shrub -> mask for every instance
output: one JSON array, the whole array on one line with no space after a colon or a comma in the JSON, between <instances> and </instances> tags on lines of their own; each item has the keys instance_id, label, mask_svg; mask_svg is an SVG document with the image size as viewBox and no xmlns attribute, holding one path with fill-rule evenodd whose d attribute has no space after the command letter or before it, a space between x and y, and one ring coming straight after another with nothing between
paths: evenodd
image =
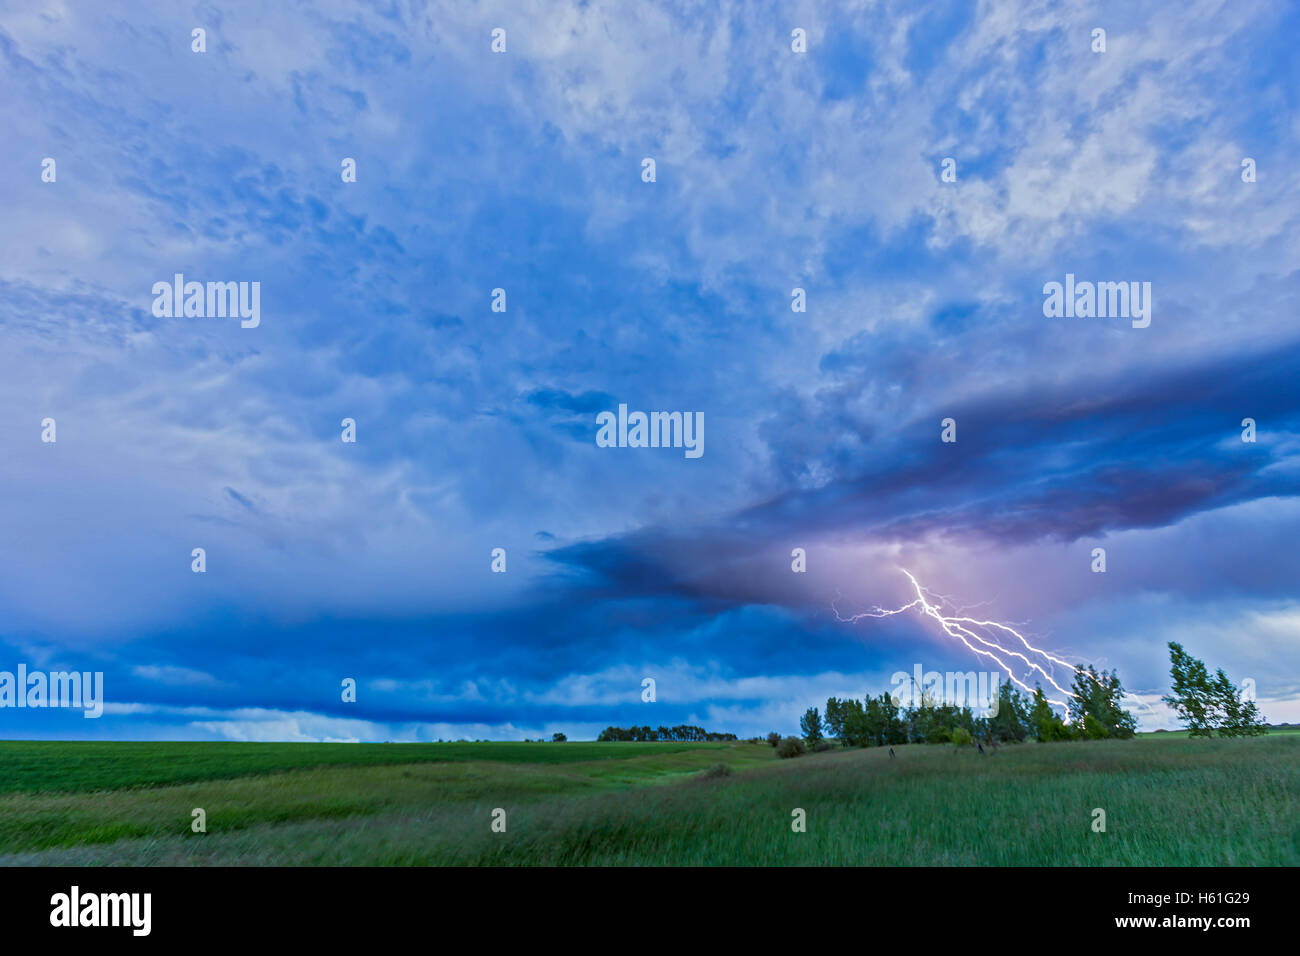
<instances>
[{"instance_id":1,"label":"shrub","mask_svg":"<svg viewBox=\"0 0 1300 956\"><path fill-rule=\"evenodd\" d=\"M825 739L822 739L817 742L813 748L814 752L822 752L834 749L836 749L836 745L830 741Z\"/></svg>"},{"instance_id":2,"label":"shrub","mask_svg":"<svg viewBox=\"0 0 1300 956\"><path fill-rule=\"evenodd\" d=\"M730 776L732 771L728 765L721 763L717 763L705 769L698 774L698 778L703 779L715 779Z\"/></svg>"},{"instance_id":3,"label":"shrub","mask_svg":"<svg viewBox=\"0 0 1300 956\"><path fill-rule=\"evenodd\" d=\"M927 743L944 743L951 742L953 738L950 728L939 726L934 726L927 733L925 739Z\"/></svg>"},{"instance_id":4,"label":"shrub","mask_svg":"<svg viewBox=\"0 0 1300 956\"><path fill-rule=\"evenodd\" d=\"M971 746L973 738L969 730L963 727L958 727L953 730L951 736L952 741L955 746L960 747Z\"/></svg>"},{"instance_id":5,"label":"shrub","mask_svg":"<svg viewBox=\"0 0 1300 956\"><path fill-rule=\"evenodd\" d=\"M803 740L793 737L787 737L780 740L777 746L776 751L778 758L791 758L803 755L807 752Z\"/></svg>"}]
</instances>

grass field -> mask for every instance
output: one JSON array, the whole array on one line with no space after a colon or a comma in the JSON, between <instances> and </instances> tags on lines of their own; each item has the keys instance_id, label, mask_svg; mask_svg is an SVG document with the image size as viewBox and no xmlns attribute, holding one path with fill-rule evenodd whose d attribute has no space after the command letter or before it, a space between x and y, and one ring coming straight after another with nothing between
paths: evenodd
<instances>
[{"instance_id":1,"label":"grass field","mask_svg":"<svg viewBox=\"0 0 1300 956\"><path fill-rule=\"evenodd\" d=\"M722 744L650 743L567 743L563 746L505 742L429 744L297 744L293 743L83 742L0 741L0 793L47 791L77 792L190 782L339 765L358 766L483 761L515 764L580 762L679 752L693 748L726 747Z\"/></svg>"},{"instance_id":2,"label":"grass field","mask_svg":"<svg viewBox=\"0 0 1300 956\"><path fill-rule=\"evenodd\" d=\"M1189 732L1185 730L1142 732L1137 736L1155 739L1189 739ZM1288 727L1272 727L1268 732L1271 735L1293 735L1300 734L1300 728Z\"/></svg>"},{"instance_id":3,"label":"grass field","mask_svg":"<svg viewBox=\"0 0 1300 956\"><path fill-rule=\"evenodd\" d=\"M1300 735L1284 733L1245 740L1188 740L1165 734L1132 740L1008 746L989 756L945 746L899 746L892 761L885 750L833 751L781 762L766 744L505 743L416 745L0 742L0 864L81 865L388 865L392 864L559 865L1300 865ZM191 810L206 810L208 833L190 832ZM507 810L507 832L491 832L492 810ZM1094 807L1107 811L1107 832L1091 832ZM806 810L807 832L791 832L792 810Z\"/></svg>"}]
</instances>

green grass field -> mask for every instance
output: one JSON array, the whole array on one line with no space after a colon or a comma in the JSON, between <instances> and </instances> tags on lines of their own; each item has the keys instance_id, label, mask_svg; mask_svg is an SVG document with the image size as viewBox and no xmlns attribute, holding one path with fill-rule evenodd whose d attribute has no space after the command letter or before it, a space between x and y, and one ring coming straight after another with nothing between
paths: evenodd
<instances>
[{"instance_id":1,"label":"green grass field","mask_svg":"<svg viewBox=\"0 0 1300 956\"><path fill-rule=\"evenodd\" d=\"M427 744L296 744L292 743L80 742L0 741L0 793L47 791L78 792L223 779L239 776L343 765L360 766L450 762L489 761L514 764L563 763L609 759L629 759L640 755L678 752L693 748L727 746L678 743L568 743L562 746L506 742Z\"/></svg>"},{"instance_id":2,"label":"green grass field","mask_svg":"<svg viewBox=\"0 0 1300 956\"><path fill-rule=\"evenodd\" d=\"M764 744L506 743L418 745L0 742L0 864L77 865L443 865L1218 865L1300 865L1300 735L1283 733L1243 740L1188 740L1166 733L1125 741L1006 746L988 757L946 746L898 746L895 760L883 749L825 752L783 762ZM191 833L191 810L206 810L208 833ZM491 832L492 810L507 810L506 833ZM1106 810L1107 832L1092 833L1093 808ZM791 832L793 809L806 811L807 832Z\"/></svg>"},{"instance_id":3,"label":"green grass field","mask_svg":"<svg viewBox=\"0 0 1300 956\"><path fill-rule=\"evenodd\" d=\"M1170 731L1139 732L1138 736L1154 739L1189 739L1189 732L1185 730ZM1300 734L1300 728L1286 727L1273 727L1267 732L1272 735Z\"/></svg>"}]
</instances>

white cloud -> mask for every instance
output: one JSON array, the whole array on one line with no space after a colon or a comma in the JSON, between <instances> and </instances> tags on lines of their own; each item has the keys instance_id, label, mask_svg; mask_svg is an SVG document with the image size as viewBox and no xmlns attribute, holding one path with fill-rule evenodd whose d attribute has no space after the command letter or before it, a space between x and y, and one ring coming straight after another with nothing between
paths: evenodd
<instances>
[{"instance_id":1,"label":"white cloud","mask_svg":"<svg viewBox=\"0 0 1300 956\"><path fill-rule=\"evenodd\" d=\"M164 684L176 686L221 686L223 682L203 671L177 666L140 665L132 668L132 673L142 678Z\"/></svg>"}]
</instances>

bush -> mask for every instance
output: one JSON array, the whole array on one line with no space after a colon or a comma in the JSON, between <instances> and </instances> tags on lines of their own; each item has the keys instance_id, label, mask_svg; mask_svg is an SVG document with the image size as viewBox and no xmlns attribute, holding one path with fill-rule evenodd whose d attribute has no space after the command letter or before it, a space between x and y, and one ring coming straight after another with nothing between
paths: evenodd
<instances>
[{"instance_id":1,"label":"bush","mask_svg":"<svg viewBox=\"0 0 1300 956\"><path fill-rule=\"evenodd\" d=\"M965 727L958 727L953 730L951 736L952 741L955 746L960 747L971 746L973 739L971 733Z\"/></svg>"},{"instance_id":2,"label":"bush","mask_svg":"<svg viewBox=\"0 0 1300 956\"><path fill-rule=\"evenodd\" d=\"M713 779L726 777L731 775L731 769L728 765L721 763L717 763L702 771L697 775L699 779Z\"/></svg>"},{"instance_id":3,"label":"bush","mask_svg":"<svg viewBox=\"0 0 1300 956\"><path fill-rule=\"evenodd\" d=\"M1075 733L1071 725L1067 725L1058 717L1051 715L1038 729L1038 741L1045 742L1068 741L1074 739Z\"/></svg>"},{"instance_id":4,"label":"bush","mask_svg":"<svg viewBox=\"0 0 1300 956\"><path fill-rule=\"evenodd\" d=\"M778 732L773 731L767 735L767 742L775 749L781 741L781 737Z\"/></svg>"},{"instance_id":5,"label":"bush","mask_svg":"<svg viewBox=\"0 0 1300 956\"><path fill-rule=\"evenodd\" d=\"M791 758L803 755L807 752L803 740L795 737L787 737L780 740L777 746L776 751L778 758Z\"/></svg>"},{"instance_id":6,"label":"bush","mask_svg":"<svg viewBox=\"0 0 1300 956\"><path fill-rule=\"evenodd\" d=\"M817 742L813 748L814 752L822 752L835 749L835 744L828 740L822 739Z\"/></svg>"},{"instance_id":7,"label":"bush","mask_svg":"<svg viewBox=\"0 0 1300 956\"><path fill-rule=\"evenodd\" d=\"M935 726L928 731L925 738L926 742L931 744L952 742L953 737L950 728L939 726Z\"/></svg>"}]
</instances>

